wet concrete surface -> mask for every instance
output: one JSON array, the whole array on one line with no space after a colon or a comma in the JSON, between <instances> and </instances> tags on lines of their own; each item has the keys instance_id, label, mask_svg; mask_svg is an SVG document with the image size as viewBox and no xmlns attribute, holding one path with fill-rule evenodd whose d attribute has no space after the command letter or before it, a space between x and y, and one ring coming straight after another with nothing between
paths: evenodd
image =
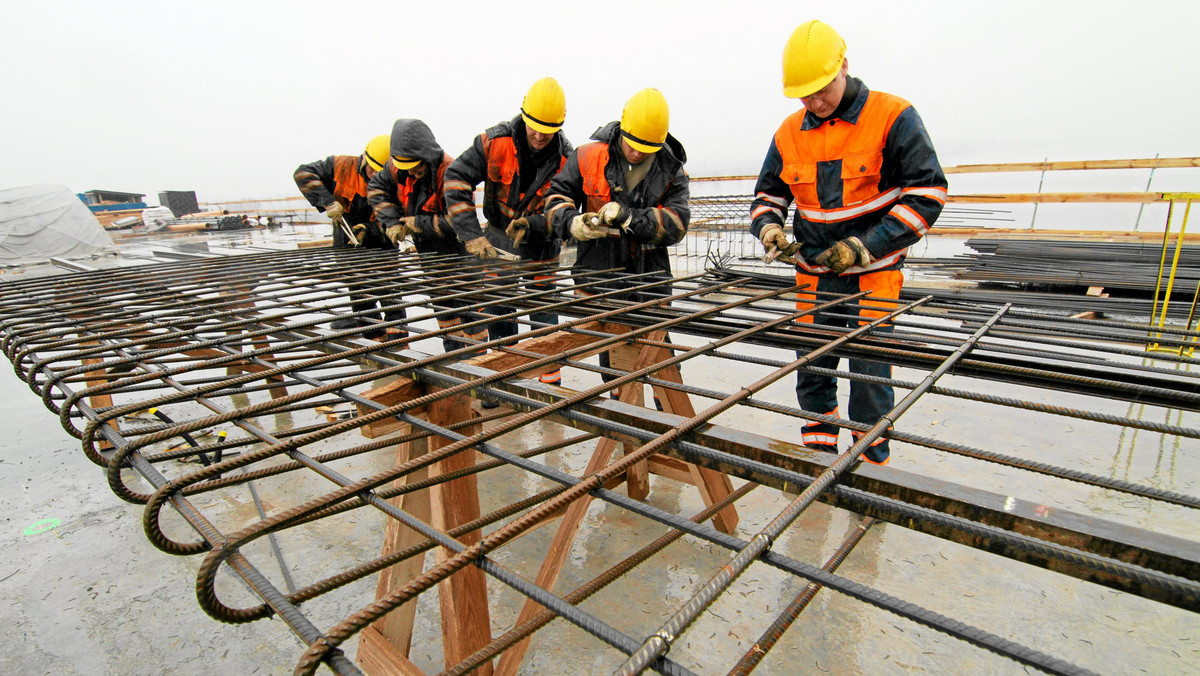
<instances>
[{"instance_id":1,"label":"wet concrete surface","mask_svg":"<svg viewBox=\"0 0 1200 676\"><path fill-rule=\"evenodd\" d=\"M0 671L38 674L289 674L303 648L279 619L231 626L211 620L197 605L193 588L198 559L167 556L147 542L140 526L142 508L119 501L52 415L7 367L0 372L5 437L0 444L0 513L5 517L0 549L0 600L8 631L0 632ZM893 526L878 523L838 571L847 578L1100 673L1200 674L1200 616ZM908 431L1195 495L1200 492L1200 444L1192 440L1020 412L1005 412L928 394L896 425ZM822 591L758 669L763 674L933 673L1027 674L1019 664L834 592ZM1196 512L896 443L890 467L930 476L1200 541ZM756 563L674 646L670 657L699 673L725 673L806 582ZM638 637L653 631L728 560L728 552L685 535L662 554L582 604L623 631ZM300 585L377 554L384 518L374 511L358 510L280 536L285 561ZM594 501L555 590L572 590L663 533L663 525ZM560 620L536 634L521 673L608 673L621 659L618 652ZM822 565L862 517L816 503L774 545L775 550L816 565ZM373 576L305 605L304 611L322 631L374 599ZM549 486L547 481L505 467L480 477L483 513ZM442 667L436 591L421 596L411 659L431 673ZM225 533L258 518L245 486L195 499ZM532 580L555 529L545 526L495 553L495 561ZM761 486L740 503L738 536L748 539L784 507L791 496ZM686 383L730 392L763 374L755 366L732 370L699 360L683 367ZM311 473L255 482L269 512L329 486ZM721 424L778 439L797 440L797 423L762 411L740 410L718 419ZM671 512L690 516L704 507L694 488L652 476L649 502ZM488 587L494 636L508 629L521 606L519 594L494 582ZM524 449L578 433L558 426L536 423L495 442L507 449ZM1108 412L1198 427L1200 416L1113 403ZM541 457L550 466L579 475L595 444L587 442ZM387 450L335 464L336 470L357 477L390 465L393 455ZM1066 405L1096 406L1062 394L994 385L993 393ZM264 540L246 553L273 581L284 584ZM263 424L281 430L316 420L312 411L263 418ZM233 605L255 603L232 578L223 575L219 593ZM791 377L767 389L760 397L794 406ZM566 368L564 385L575 390L599 384L597 375ZM924 375L897 369L897 378L918 379ZM763 355L788 360L786 353L763 349ZM322 442L331 449L350 440ZM186 537L177 521L171 532Z\"/></svg>"}]
</instances>

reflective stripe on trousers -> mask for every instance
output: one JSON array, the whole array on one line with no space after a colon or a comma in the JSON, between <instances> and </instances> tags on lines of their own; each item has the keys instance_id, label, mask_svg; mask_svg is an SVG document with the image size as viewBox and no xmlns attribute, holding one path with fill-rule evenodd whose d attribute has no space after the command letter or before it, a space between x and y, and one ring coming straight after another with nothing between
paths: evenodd
<instances>
[{"instance_id":1,"label":"reflective stripe on trousers","mask_svg":"<svg viewBox=\"0 0 1200 676\"><path fill-rule=\"evenodd\" d=\"M808 284L811 291L852 294L868 288L873 296L897 299L904 279L900 270L887 270L868 274L843 276L796 274L796 284ZM892 386L851 380L848 413L851 421L872 424L895 406ZM837 380L834 376L798 371L796 391L799 406L805 410L819 412L838 412ZM824 451L836 452L840 428L835 425L820 422L805 424L802 433L805 445ZM891 365L862 359L849 359L849 369L851 373L884 378L891 378ZM858 317L868 320L883 316L894 309L897 304L863 299L859 304L865 306L858 311ZM849 317L821 313L814 317L810 315L800 318L801 322L821 325L849 327L852 323L856 326L862 323ZM880 437L863 455L863 459L878 464L886 464L890 455L889 440ZM838 367L839 358L825 355L814 361L811 366L832 370ZM815 298L800 291L798 295L797 310L813 308ZM887 332L892 330L889 324L876 330ZM834 308L835 313L843 314L852 309L840 310ZM797 351L798 358L807 353ZM861 435L852 435L855 441Z\"/></svg>"}]
</instances>

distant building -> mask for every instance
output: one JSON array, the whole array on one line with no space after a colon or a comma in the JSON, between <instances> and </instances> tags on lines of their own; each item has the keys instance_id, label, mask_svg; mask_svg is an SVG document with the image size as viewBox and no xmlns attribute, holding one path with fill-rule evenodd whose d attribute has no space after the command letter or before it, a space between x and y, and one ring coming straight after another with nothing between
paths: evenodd
<instances>
[{"instance_id":1,"label":"distant building","mask_svg":"<svg viewBox=\"0 0 1200 676\"><path fill-rule=\"evenodd\" d=\"M145 209L147 206L144 200L145 195L143 194L103 190L92 190L77 194L79 198L94 212L104 211Z\"/></svg>"}]
</instances>

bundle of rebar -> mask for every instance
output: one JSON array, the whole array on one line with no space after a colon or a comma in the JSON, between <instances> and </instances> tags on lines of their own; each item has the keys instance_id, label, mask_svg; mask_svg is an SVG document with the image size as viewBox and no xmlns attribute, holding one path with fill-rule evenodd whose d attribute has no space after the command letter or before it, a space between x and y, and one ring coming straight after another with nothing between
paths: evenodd
<instances>
[{"instance_id":1,"label":"bundle of rebar","mask_svg":"<svg viewBox=\"0 0 1200 676\"><path fill-rule=\"evenodd\" d=\"M926 261L921 264L923 273L936 273L940 268L954 278L979 282L1088 288L1093 286L1151 293L1163 283L1163 270L1169 271L1178 256L1174 273L1175 287L1183 297L1194 294L1200 281L1200 246L1165 243L1145 243L1082 241L1060 241L1040 239L1005 239L971 238L966 244L980 253L939 261Z\"/></svg>"}]
</instances>

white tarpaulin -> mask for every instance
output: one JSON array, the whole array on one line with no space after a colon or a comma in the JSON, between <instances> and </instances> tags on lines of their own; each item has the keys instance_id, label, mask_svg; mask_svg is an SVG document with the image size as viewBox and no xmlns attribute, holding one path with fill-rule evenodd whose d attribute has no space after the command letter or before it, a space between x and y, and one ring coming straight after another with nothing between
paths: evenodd
<instances>
[{"instance_id":1,"label":"white tarpaulin","mask_svg":"<svg viewBox=\"0 0 1200 676\"><path fill-rule=\"evenodd\" d=\"M55 257L74 259L116 251L112 239L92 213L72 191L62 185L38 185L0 190L0 265L14 265L43 262Z\"/></svg>"}]
</instances>

